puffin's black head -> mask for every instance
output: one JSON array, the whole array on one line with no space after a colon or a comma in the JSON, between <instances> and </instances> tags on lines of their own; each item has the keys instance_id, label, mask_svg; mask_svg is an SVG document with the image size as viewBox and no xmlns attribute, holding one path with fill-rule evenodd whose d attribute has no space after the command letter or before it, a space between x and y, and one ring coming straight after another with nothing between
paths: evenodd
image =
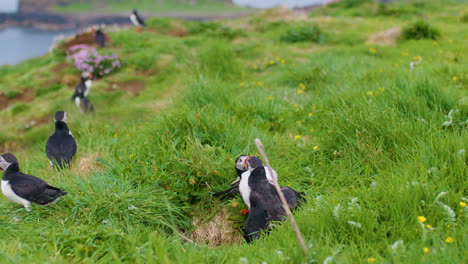
<instances>
[{"instance_id":1,"label":"puffin's black head","mask_svg":"<svg viewBox=\"0 0 468 264\"><path fill-rule=\"evenodd\" d=\"M248 170L248 166L247 161L251 156L247 155L242 155L236 158L236 163L235 167L238 175L239 176L244 172Z\"/></svg>"},{"instance_id":2,"label":"puffin's black head","mask_svg":"<svg viewBox=\"0 0 468 264\"><path fill-rule=\"evenodd\" d=\"M57 111L55 114L54 120L55 122L59 121L64 122L66 123L67 119L67 113L64 111Z\"/></svg>"},{"instance_id":3,"label":"puffin's black head","mask_svg":"<svg viewBox=\"0 0 468 264\"><path fill-rule=\"evenodd\" d=\"M252 156L246 161L248 165L248 170L252 171L254 169L260 166L263 166L263 163L261 159L255 156Z\"/></svg>"},{"instance_id":4,"label":"puffin's black head","mask_svg":"<svg viewBox=\"0 0 468 264\"><path fill-rule=\"evenodd\" d=\"M92 79L94 77L92 73L86 71L81 74L81 79L82 81L86 81Z\"/></svg>"},{"instance_id":5,"label":"puffin's black head","mask_svg":"<svg viewBox=\"0 0 468 264\"><path fill-rule=\"evenodd\" d=\"M9 153L7 153L0 156L0 170L6 170L12 163L16 163L18 162L16 158L13 154Z\"/></svg>"},{"instance_id":6,"label":"puffin's black head","mask_svg":"<svg viewBox=\"0 0 468 264\"><path fill-rule=\"evenodd\" d=\"M132 12L133 14L137 15L137 13L136 9L133 9Z\"/></svg>"}]
</instances>

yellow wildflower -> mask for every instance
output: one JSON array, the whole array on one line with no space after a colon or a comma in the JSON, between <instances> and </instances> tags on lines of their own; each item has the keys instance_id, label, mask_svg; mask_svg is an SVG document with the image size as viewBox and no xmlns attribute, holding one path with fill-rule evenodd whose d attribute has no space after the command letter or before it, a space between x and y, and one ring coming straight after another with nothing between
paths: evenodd
<instances>
[{"instance_id":1,"label":"yellow wildflower","mask_svg":"<svg viewBox=\"0 0 468 264\"><path fill-rule=\"evenodd\" d=\"M257 83L258 86L263 86L263 82L259 81Z\"/></svg>"},{"instance_id":2,"label":"yellow wildflower","mask_svg":"<svg viewBox=\"0 0 468 264\"><path fill-rule=\"evenodd\" d=\"M313 113L308 113L308 116L311 117L313 116Z\"/></svg>"},{"instance_id":3,"label":"yellow wildflower","mask_svg":"<svg viewBox=\"0 0 468 264\"><path fill-rule=\"evenodd\" d=\"M309 129L310 132L314 132L314 129Z\"/></svg>"},{"instance_id":4,"label":"yellow wildflower","mask_svg":"<svg viewBox=\"0 0 468 264\"><path fill-rule=\"evenodd\" d=\"M303 124L302 123L302 121L297 121L296 123L299 125Z\"/></svg>"},{"instance_id":5,"label":"yellow wildflower","mask_svg":"<svg viewBox=\"0 0 468 264\"><path fill-rule=\"evenodd\" d=\"M371 257L367 259L368 264L369 263L373 263L377 261L377 259L373 257Z\"/></svg>"},{"instance_id":6,"label":"yellow wildflower","mask_svg":"<svg viewBox=\"0 0 468 264\"><path fill-rule=\"evenodd\" d=\"M287 62L283 59L282 61L281 59L281 63L284 64Z\"/></svg>"},{"instance_id":7,"label":"yellow wildflower","mask_svg":"<svg viewBox=\"0 0 468 264\"><path fill-rule=\"evenodd\" d=\"M369 51L372 53L377 53L377 50L374 48L369 48Z\"/></svg>"},{"instance_id":8,"label":"yellow wildflower","mask_svg":"<svg viewBox=\"0 0 468 264\"><path fill-rule=\"evenodd\" d=\"M423 250L424 253L426 254L430 252L430 249L426 247L424 247Z\"/></svg>"},{"instance_id":9,"label":"yellow wildflower","mask_svg":"<svg viewBox=\"0 0 468 264\"><path fill-rule=\"evenodd\" d=\"M271 65L275 64L275 61L271 60L269 62L270 66Z\"/></svg>"},{"instance_id":10,"label":"yellow wildflower","mask_svg":"<svg viewBox=\"0 0 468 264\"><path fill-rule=\"evenodd\" d=\"M455 76L453 76L452 79L453 81L457 81L457 77Z\"/></svg>"},{"instance_id":11,"label":"yellow wildflower","mask_svg":"<svg viewBox=\"0 0 468 264\"><path fill-rule=\"evenodd\" d=\"M373 92L372 91L368 91L367 94L368 96L372 96L373 94Z\"/></svg>"},{"instance_id":12,"label":"yellow wildflower","mask_svg":"<svg viewBox=\"0 0 468 264\"><path fill-rule=\"evenodd\" d=\"M423 216L418 216L417 218L418 222L423 223L427 221L427 218Z\"/></svg>"},{"instance_id":13,"label":"yellow wildflower","mask_svg":"<svg viewBox=\"0 0 468 264\"><path fill-rule=\"evenodd\" d=\"M301 83L297 86L301 89L305 89L306 88L304 84L302 83Z\"/></svg>"},{"instance_id":14,"label":"yellow wildflower","mask_svg":"<svg viewBox=\"0 0 468 264\"><path fill-rule=\"evenodd\" d=\"M313 150L317 151L319 149L319 145L318 147L317 145L313 147Z\"/></svg>"},{"instance_id":15,"label":"yellow wildflower","mask_svg":"<svg viewBox=\"0 0 468 264\"><path fill-rule=\"evenodd\" d=\"M450 236L446 238L445 241L446 243L450 244L454 242L455 240L451 237Z\"/></svg>"},{"instance_id":16,"label":"yellow wildflower","mask_svg":"<svg viewBox=\"0 0 468 264\"><path fill-rule=\"evenodd\" d=\"M297 140L301 138L301 136L299 135L297 135L293 137L295 138L293 139Z\"/></svg>"},{"instance_id":17,"label":"yellow wildflower","mask_svg":"<svg viewBox=\"0 0 468 264\"><path fill-rule=\"evenodd\" d=\"M297 94L301 94L305 91L300 89L298 91L297 89Z\"/></svg>"},{"instance_id":18,"label":"yellow wildflower","mask_svg":"<svg viewBox=\"0 0 468 264\"><path fill-rule=\"evenodd\" d=\"M265 98L268 100L272 100L273 98L273 96L269 96Z\"/></svg>"},{"instance_id":19,"label":"yellow wildflower","mask_svg":"<svg viewBox=\"0 0 468 264\"><path fill-rule=\"evenodd\" d=\"M379 87L379 91L382 92L384 91L384 88L383 87Z\"/></svg>"},{"instance_id":20,"label":"yellow wildflower","mask_svg":"<svg viewBox=\"0 0 468 264\"><path fill-rule=\"evenodd\" d=\"M467 206L467 203L462 201L458 204L463 208Z\"/></svg>"},{"instance_id":21,"label":"yellow wildflower","mask_svg":"<svg viewBox=\"0 0 468 264\"><path fill-rule=\"evenodd\" d=\"M426 228L430 229L431 228L433 227L429 224L426 224Z\"/></svg>"}]
</instances>

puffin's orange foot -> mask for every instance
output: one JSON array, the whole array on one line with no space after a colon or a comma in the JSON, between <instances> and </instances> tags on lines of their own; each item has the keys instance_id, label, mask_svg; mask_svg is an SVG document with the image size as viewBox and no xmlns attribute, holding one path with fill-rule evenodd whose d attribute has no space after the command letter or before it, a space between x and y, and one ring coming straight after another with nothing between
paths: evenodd
<instances>
[{"instance_id":1,"label":"puffin's orange foot","mask_svg":"<svg viewBox=\"0 0 468 264\"><path fill-rule=\"evenodd\" d=\"M240 212L241 215L245 215L249 214L249 210L247 209L244 209L240 210Z\"/></svg>"}]
</instances>

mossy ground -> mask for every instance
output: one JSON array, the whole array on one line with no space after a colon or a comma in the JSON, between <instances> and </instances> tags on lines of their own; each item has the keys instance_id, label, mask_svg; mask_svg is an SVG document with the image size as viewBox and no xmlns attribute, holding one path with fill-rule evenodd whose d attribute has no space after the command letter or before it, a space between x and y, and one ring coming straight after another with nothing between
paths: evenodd
<instances>
[{"instance_id":1,"label":"mossy ground","mask_svg":"<svg viewBox=\"0 0 468 264\"><path fill-rule=\"evenodd\" d=\"M0 151L12 151L18 157L23 172L38 176L70 193L59 202L49 207L34 206L32 213L5 199L0 199L0 263L9 263L369 263L462 263L466 261L467 179L467 60L466 25L460 20L468 6L459 2L420 1L416 13L376 13L373 6L350 8L331 6L301 17L278 8L232 21L218 21L219 28L182 36L170 33L176 30L188 32L199 23L165 19L150 19L148 28L141 31L128 30L111 33L112 42L108 50L119 54L124 68L109 76L95 81L89 97L97 109L94 115L82 115L70 99L74 86L63 84L65 74L79 75L61 51L9 67L0 67L0 93L6 96L9 106L0 111ZM256 137L261 138L281 184L306 192L308 202L294 214L309 248L308 256L303 256L288 222L277 226L269 235L249 245L229 237L224 245L213 248L202 243L193 244L186 241L194 229L193 220L208 222L220 213L240 232L245 218L238 213L244 206L240 197L223 202L211 196L213 192L226 188L235 177L234 158L241 154L259 155L253 142ZM53 130L53 112L67 110L70 127L78 142L78 152L72 167L59 173L50 167L44 152L45 142ZM370 35L396 27L404 26L422 16L442 32L439 40L397 41L393 47L366 43ZM315 24L326 34L320 42L281 43L280 38L289 28ZM144 81L144 90L135 95L120 87L137 82ZM405 5L399 3L388 5L387 9L414 10L412 2ZM26 100L19 95L26 89L34 89L34 97ZM409 62L423 59L411 72ZM424 223L418 222L418 215L427 218Z\"/></svg>"}]
</instances>

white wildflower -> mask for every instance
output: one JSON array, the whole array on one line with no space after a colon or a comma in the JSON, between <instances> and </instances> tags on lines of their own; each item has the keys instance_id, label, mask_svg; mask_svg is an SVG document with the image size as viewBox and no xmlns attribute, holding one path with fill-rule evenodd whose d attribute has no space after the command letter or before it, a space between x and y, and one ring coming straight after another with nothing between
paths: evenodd
<instances>
[{"instance_id":1,"label":"white wildflower","mask_svg":"<svg viewBox=\"0 0 468 264\"><path fill-rule=\"evenodd\" d=\"M333 216L337 219L341 218L340 217L340 211L342 207L341 204L339 204L335 206L333 210Z\"/></svg>"},{"instance_id":2,"label":"white wildflower","mask_svg":"<svg viewBox=\"0 0 468 264\"><path fill-rule=\"evenodd\" d=\"M139 209L139 208L133 205L130 205L130 207L129 205L127 209L130 210L135 210Z\"/></svg>"},{"instance_id":3,"label":"white wildflower","mask_svg":"<svg viewBox=\"0 0 468 264\"><path fill-rule=\"evenodd\" d=\"M370 189L371 188L375 189L377 187L378 183L373 181L370 185Z\"/></svg>"},{"instance_id":4,"label":"white wildflower","mask_svg":"<svg viewBox=\"0 0 468 264\"><path fill-rule=\"evenodd\" d=\"M449 206L439 201L440 198L444 197L447 193L448 192L442 192L436 197L435 202L437 204L443 208L447 216L447 220L448 220L453 223L455 223L456 214L454 210Z\"/></svg>"},{"instance_id":5,"label":"white wildflower","mask_svg":"<svg viewBox=\"0 0 468 264\"><path fill-rule=\"evenodd\" d=\"M342 244L340 247L333 252L331 256L326 257L323 263L323 264L327 264L331 263L334 258L341 252L344 246Z\"/></svg>"},{"instance_id":6,"label":"white wildflower","mask_svg":"<svg viewBox=\"0 0 468 264\"><path fill-rule=\"evenodd\" d=\"M398 240L394 242L391 246L392 251L394 251L394 252L398 250L398 248L403 247L404 247L403 242L405 241L401 240Z\"/></svg>"},{"instance_id":7,"label":"white wildflower","mask_svg":"<svg viewBox=\"0 0 468 264\"><path fill-rule=\"evenodd\" d=\"M238 263L241 264L248 264L249 263L248 258L244 257L242 257L240 258Z\"/></svg>"},{"instance_id":8,"label":"white wildflower","mask_svg":"<svg viewBox=\"0 0 468 264\"><path fill-rule=\"evenodd\" d=\"M362 228L362 224L358 222L352 221L347 221L347 223L360 229Z\"/></svg>"}]
</instances>

